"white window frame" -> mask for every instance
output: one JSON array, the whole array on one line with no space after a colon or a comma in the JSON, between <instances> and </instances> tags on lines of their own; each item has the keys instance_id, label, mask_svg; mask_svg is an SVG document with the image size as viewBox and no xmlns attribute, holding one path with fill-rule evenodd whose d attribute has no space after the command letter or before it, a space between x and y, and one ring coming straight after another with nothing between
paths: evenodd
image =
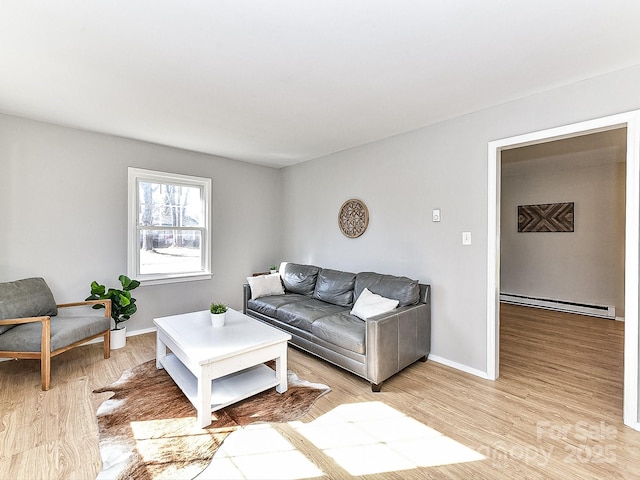
<instances>
[{"instance_id":1,"label":"white window frame","mask_svg":"<svg viewBox=\"0 0 640 480\"><path fill-rule=\"evenodd\" d=\"M211 224L210 220L211 204L211 179L207 178L128 167L128 252L127 271L130 278L139 280L143 285L149 285L211 279ZM202 188L203 213L204 229L202 233L201 244L201 250L203 258L203 270L199 272L155 274L140 274L140 261L139 230L143 228L139 223L139 190L138 186L141 181L164 184L175 184Z\"/></svg>"}]
</instances>

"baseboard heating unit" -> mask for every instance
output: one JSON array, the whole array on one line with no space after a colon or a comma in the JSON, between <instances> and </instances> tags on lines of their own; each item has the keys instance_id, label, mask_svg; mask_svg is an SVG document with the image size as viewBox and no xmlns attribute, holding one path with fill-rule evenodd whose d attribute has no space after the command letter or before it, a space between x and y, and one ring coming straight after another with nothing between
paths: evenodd
<instances>
[{"instance_id":1,"label":"baseboard heating unit","mask_svg":"<svg viewBox=\"0 0 640 480\"><path fill-rule=\"evenodd\" d=\"M538 308L572 313L611 319L615 319L615 307L604 305L593 305L581 303L540 298L506 293L500 293L500 301L505 303L519 305L528 306Z\"/></svg>"}]
</instances>

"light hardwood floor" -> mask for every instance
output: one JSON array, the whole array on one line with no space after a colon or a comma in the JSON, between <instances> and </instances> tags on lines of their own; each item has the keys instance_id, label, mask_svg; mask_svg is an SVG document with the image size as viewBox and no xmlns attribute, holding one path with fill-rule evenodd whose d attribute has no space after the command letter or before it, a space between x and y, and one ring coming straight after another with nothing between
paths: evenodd
<instances>
[{"instance_id":1,"label":"light hardwood floor","mask_svg":"<svg viewBox=\"0 0 640 480\"><path fill-rule=\"evenodd\" d=\"M286 424L273 427L323 472L324 478L343 479L505 478L560 479L640 478L640 433L622 425L623 323L506 305L502 305L501 350L501 376L496 382L488 381L430 361L413 365L383 384L382 393L372 393L367 382L290 347L289 368L305 379L330 385L333 391L318 400L301 424L312 425L348 404L365 411L368 405L383 405L432 429L431 438L414 439L424 451L415 453L415 466L389 471L383 460L385 447L394 448L392 427L370 453L367 474L353 474L334 452L314 443L298 429ZM129 338L126 348L113 351L110 359L103 360L100 343L78 348L57 357L52 363L51 391L41 392L38 361L0 362L0 479L94 479L100 468L95 410L108 394L92 395L92 389L111 383L126 369L155 357L155 338L153 333ZM472 461L469 452L480 458ZM432 463L434 450L438 461Z\"/></svg>"}]
</instances>

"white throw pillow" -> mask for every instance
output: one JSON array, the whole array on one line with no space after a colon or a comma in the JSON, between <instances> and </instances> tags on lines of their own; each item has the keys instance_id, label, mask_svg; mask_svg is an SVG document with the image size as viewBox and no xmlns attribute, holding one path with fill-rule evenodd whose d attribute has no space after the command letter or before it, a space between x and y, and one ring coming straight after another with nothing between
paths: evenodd
<instances>
[{"instance_id":1,"label":"white throw pillow","mask_svg":"<svg viewBox=\"0 0 640 480\"><path fill-rule=\"evenodd\" d=\"M280 295L285 293L280 277L279 273L274 273L276 274L263 275L252 277L246 277L251 289L251 298L256 299L263 296L276 295Z\"/></svg>"},{"instance_id":2,"label":"white throw pillow","mask_svg":"<svg viewBox=\"0 0 640 480\"><path fill-rule=\"evenodd\" d=\"M364 320L369 318L395 309L398 305L399 301L383 297L377 294L372 293L366 288L364 288L354 305L350 313Z\"/></svg>"}]
</instances>

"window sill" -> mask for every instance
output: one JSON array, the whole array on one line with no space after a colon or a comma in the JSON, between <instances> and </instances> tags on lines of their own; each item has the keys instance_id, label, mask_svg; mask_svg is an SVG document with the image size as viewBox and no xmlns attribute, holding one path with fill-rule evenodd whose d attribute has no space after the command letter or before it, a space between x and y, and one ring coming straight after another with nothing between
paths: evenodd
<instances>
[{"instance_id":1,"label":"window sill","mask_svg":"<svg viewBox=\"0 0 640 480\"><path fill-rule=\"evenodd\" d=\"M208 280L212 279L213 274L209 273L206 274L200 273L196 274L173 276L151 277L138 277L135 279L140 281L142 286L166 284L187 282L194 281Z\"/></svg>"}]
</instances>

